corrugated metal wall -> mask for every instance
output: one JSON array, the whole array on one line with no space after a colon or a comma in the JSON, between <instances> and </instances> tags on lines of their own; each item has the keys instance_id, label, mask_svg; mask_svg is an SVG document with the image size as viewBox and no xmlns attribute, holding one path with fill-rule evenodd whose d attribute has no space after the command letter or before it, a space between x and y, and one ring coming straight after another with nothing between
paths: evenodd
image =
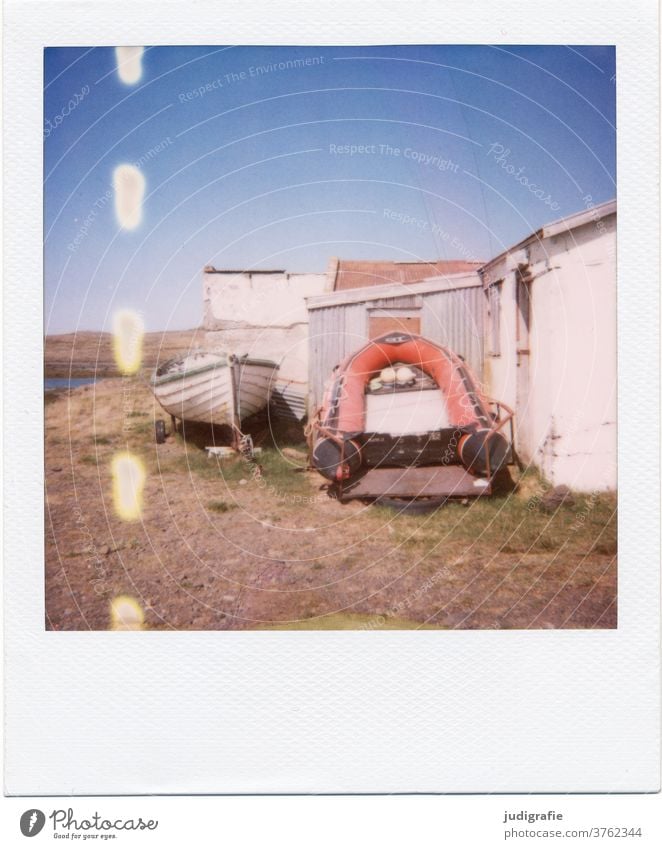
<instances>
[{"instance_id":1,"label":"corrugated metal wall","mask_svg":"<svg viewBox=\"0 0 662 849\"><path fill-rule=\"evenodd\" d=\"M484 310L482 285L467 288L425 293L407 297L387 298L359 303L324 307L309 310L309 348L310 398L313 407L321 403L324 386L334 367L368 340L368 310L378 308L394 308L409 309L421 305L421 326L423 335L463 356L478 377L482 379L483 361L483 318Z\"/></svg>"},{"instance_id":2,"label":"corrugated metal wall","mask_svg":"<svg viewBox=\"0 0 662 849\"><path fill-rule=\"evenodd\" d=\"M334 367L348 355L363 345L367 340L367 315L365 302L312 310L309 313L309 370L310 378L309 389L312 407L316 407L322 402L324 386Z\"/></svg>"},{"instance_id":3,"label":"corrugated metal wall","mask_svg":"<svg viewBox=\"0 0 662 849\"><path fill-rule=\"evenodd\" d=\"M484 296L482 286L439 292L428 293L423 296L422 321L421 326L423 335L440 344L447 346L456 353L463 356L478 378L482 380L483 364L483 342Z\"/></svg>"},{"instance_id":4,"label":"corrugated metal wall","mask_svg":"<svg viewBox=\"0 0 662 849\"><path fill-rule=\"evenodd\" d=\"M384 298L373 300L363 305L368 309L392 309L396 308L405 310L422 306L420 295L411 295L402 297L388 298Z\"/></svg>"}]
</instances>

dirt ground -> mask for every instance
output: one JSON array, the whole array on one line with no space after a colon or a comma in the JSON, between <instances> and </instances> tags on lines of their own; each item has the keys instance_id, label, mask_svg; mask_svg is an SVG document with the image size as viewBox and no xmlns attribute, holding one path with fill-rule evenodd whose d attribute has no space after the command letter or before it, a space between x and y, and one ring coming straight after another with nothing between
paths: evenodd
<instances>
[{"instance_id":1,"label":"dirt ground","mask_svg":"<svg viewBox=\"0 0 662 849\"><path fill-rule=\"evenodd\" d=\"M154 418L166 418L141 378L120 378L46 397L46 627L53 630L108 629L111 601L119 596L131 596L144 611L145 627L155 629L358 628L515 629L564 628L612 628L616 626L616 499L613 495L575 494L575 503L547 514L539 505L546 486L531 474L523 477L511 492L465 504L453 503L423 516L399 515L387 509L357 503L339 504L322 491L323 478L306 469L306 453L299 433L286 429L272 438L265 423L254 426L262 472L243 459L223 460L208 457L203 447L219 437L205 430L169 436L162 446L154 443ZM113 503L112 457L127 450L140 459L146 473L141 517L130 522L118 516Z\"/></svg>"}]
</instances>

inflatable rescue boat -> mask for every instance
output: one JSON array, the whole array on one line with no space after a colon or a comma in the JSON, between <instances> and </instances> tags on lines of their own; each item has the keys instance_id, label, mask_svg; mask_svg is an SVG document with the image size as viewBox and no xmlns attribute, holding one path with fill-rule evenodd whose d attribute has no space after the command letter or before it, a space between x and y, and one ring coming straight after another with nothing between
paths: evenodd
<instances>
[{"instance_id":1,"label":"inflatable rescue boat","mask_svg":"<svg viewBox=\"0 0 662 849\"><path fill-rule=\"evenodd\" d=\"M470 369L462 358L447 348L420 336L393 331L370 341L336 367L326 389L322 405L313 419L311 430L312 464L323 476L341 488L350 486L354 480L373 468L463 467L478 488L487 487L494 476L510 459L512 438L512 411L504 405L487 398L481 391Z\"/></svg>"}]
</instances>

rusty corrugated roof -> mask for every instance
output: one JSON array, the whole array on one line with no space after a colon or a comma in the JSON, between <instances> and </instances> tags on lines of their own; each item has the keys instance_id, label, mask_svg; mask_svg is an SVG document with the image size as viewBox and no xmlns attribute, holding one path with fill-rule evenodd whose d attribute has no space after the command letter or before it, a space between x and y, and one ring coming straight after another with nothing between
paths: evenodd
<instances>
[{"instance_id":1,"label":"rusty corrugated roof","mask_svg":"<svg viewBox=\"0 0 662 849\"><path fill-rule=\"evenodd\" d=\"M475 271L485 263L460 260L440 260L425 262L405 262L358 260L341 260L337 261L333 286L334 291L382 285L390 283L410 284L419 282L428 278Z\"/></svg>"}]
</instances>

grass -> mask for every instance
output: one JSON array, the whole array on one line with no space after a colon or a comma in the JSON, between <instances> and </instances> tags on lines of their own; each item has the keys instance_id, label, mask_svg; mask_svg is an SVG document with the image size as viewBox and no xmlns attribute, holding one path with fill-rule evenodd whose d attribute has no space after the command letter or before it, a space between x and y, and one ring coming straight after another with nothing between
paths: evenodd
<instances>
[{"instance_id":1,"label":"grass","mask_svg":"<svg viewBox=\"0 0 662 849\"><path fill-rule=\"evenodd\" d=\"M271 625L258 625L252 630L364 630L368 631L379 630L410 630L414 629L429 630L439 630L439 625L425 624L397 617L385 617L377 615L373 615L346 613L334 613L326 616L299 621L282 623Z\"/></svg>"},{"instance_id":2,"label":"grass","mask_svg":"<svg viewBox=\"0 0 662 849\"><path fill-rule=\"evenodd\" d=\"M44 402L45 408L53 404L58 401L62 394L61 390L49 390L44 393Z\"/></svg>"},{"instance_id":3,"label":"grass","mask_svg":"<svg viewBox=\"0 0 662 849\"><path fill-rule=\"evenodd\" d=\"M80 457L80 462L87 465L91 465L98 466L99 458L95 455L86 454Z\"/></svg>"},{"instance_id":4,"label":"grass","mask_svg":"<svg viewBox=\"0 0 662 849\"><path fill-rule=\"evenodd\" d=\"M269 448L264 450L256 460L262 468L264 478L269 486L275 487L276 491L285 494L303 494L309 492L310 486L304 475L297 471L299 467L277 450Z\"/></svg>"},{"instance_id":5,"label":"grass","mask_svg":"<svg viewBox=\"0 0 662 849\"><path fill-rule=\"evenodd\" d=\"M551 486L532 471L528 471L519 476L516 484L491 497L474 499L465 504L453 500L432 513L418 516L398 513L383 507L370 507L361 518L367 534L388 526L388 541L418 557L430 550L441 551L453 544L476 551L483 550L513 555L554 552L562 548L578 556L591 555L614 556L617 550L616 495L607 493L573 493L575 504L562 506L553 513L544 512L540 505L541 498ZM141 410L131 410L130 448L144 460L149 473L198 478L223 483L233 492L263 492L273 509L278 501L276 524L293 510L315 511L314 499L320 497L317 485L296 469L303 466L306 446L301 440L300 429L286 428L275 434L262 424L253 428L256 444L262 451L252 462L238 456L225 459L207 456L204 445L228 443L225 433L211 434L208 428L187 427L186 440L180 431L165 454L155 445L153 416L145 412L147 401ZM71 433L66 438L75 441L79 430L82 437L90 417L85 411L89 400L74 393L68 398ZM112 405L113 398L101 394L97 400L96 418L101 422L117 421L121 427L121 411ZM234 507L231 499L208 502L210 512L223 514ZM82 464L96 466L103 455L88 453L79 458ZM112 445L115 440L103 433L95 438L96 446ZM54 434L48 437L54 445L59 435Z\"/></svg>"},{"instance_id":6,"label":"grass","mask_svg":"<svg viewBox=\"0 0 662 849\"><path fill-rule=\"evenodd\" d=\"M187 443L178 435L182 450L178 455L160 461L156 465L152 446L148 446L148 451L144 455L145 460L154 466L154 470L164 474L172 473L189 475L191 474L207 480L216 479L232 485L245 481L253 487L259 487L273 496L310 495L310 484L304 476L296 471L296 467L275 448L265 448L251 461L239 456L227 458L210 457L204 450Z\"/></svg>"},{"instance_id":7,"label":"grass","mask_svg":"<svg viewBox=\"0 0 662 849\"><path fill-rule=\"evenodd\" d=\"M578 554L616 555L616 496L610 493L574 494L574 504L562 506L551 514L540 509L540 496L550 487L534 473L528 472L521 476L513 492L475 499L465 504L452 500L431 514L415 515L400 514L385 507L372 506L366 515L366 520L389 526L390 541L418 554L423 550L440 550L453 544L471 545L474 550L484 548L508 554L547 553L563 548ZM252 462L240 457L225 459L210 457L201 449L187 443L178 435L182 450L181 454L164 462L160 468L163 473L171 472L193 474L205 479L221 480L233 488L243 480L252 488L259 487L268 495L305 506L313 493L308 477L296 471L296 465L275 447L265 447ZM232 507L221 501L208 508L220 514ZM295 502L297 496L303 497L301 502Z\"/></svg>"},{"instance_id":8,"label":"grass","mask_svg":"<svg viewBox=\"0 0 662 849\"><path fill-rule=\"evenodd\" d=\"M128 432L132 436L143 436L147 437L147 443L154 444L154 439L155 427L154 422L151 418L146 421L139 421L132 423Z\"/></svg>"},{"instance_id":9,"label":"grass","mask_svg":"<svg viewBox=\"0 0 662 849\"><path fill-rule=\"evenodd\" d=\"M390 513L390 524L395 542L406 548L430 547L469 541L477 547L486 547L508 553L545 552L558 550L562 547L582 553L616 554L616 496L609 493L576 495L573 508L564 506L552 513L544 512L523 493L516 492L509 495L478 499L468 504L448 503L433 513L420 516L396 515L385 508L377 508L385 518Z\"/></svg>"},{"instance_id":10,"label":"grass","mask_svg":"<svg viewBox=\"0 0 662 849\"><path fill-rule=\"evenodd\" d=\"M213 500L207 503L207 509L222 514L230 511L237 508L237 504L230 503L220 500Z\"/></svg>"}]
</instances>

